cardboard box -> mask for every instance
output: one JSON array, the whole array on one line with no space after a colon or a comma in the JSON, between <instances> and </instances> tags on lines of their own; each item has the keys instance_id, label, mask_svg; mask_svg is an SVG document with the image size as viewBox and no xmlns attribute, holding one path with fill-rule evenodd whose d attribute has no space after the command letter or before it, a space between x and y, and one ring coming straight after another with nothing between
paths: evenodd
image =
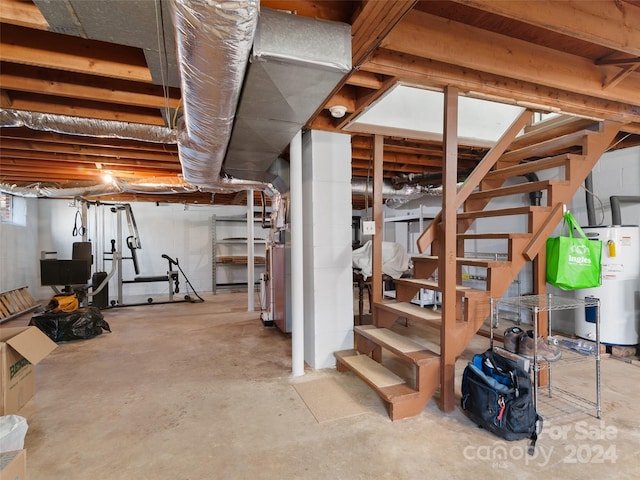
<instances>
[{"instance_id":1,"label":"cardboard box","mask_svg":"<svg viewBox=\"0 0 640 480\"><path fill-rule=\"evenodd\" d=\"M19 450L0 454L0 480L26 480L26 450L22 450Z\"/></svg>"},{"instance_id":2,"label":"cardboard box","mask_svg":"<svg viewBox=\"0 0 640 480\"><path fill-rule=\"evenodd\" d=\"M1 377L0 415L16 414L33 395L35 390L34 367L39 362L58 346L36 327L26 327L0 328L0 373Z\"/></svg>"}]
</instances>

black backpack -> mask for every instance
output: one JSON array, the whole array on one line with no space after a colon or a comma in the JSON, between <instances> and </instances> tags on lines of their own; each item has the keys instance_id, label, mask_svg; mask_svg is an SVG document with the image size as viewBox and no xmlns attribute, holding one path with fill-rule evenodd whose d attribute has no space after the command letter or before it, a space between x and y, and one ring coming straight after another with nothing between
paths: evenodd
<instances>
[{"instance_id":1,"label":"black backpack","mask_svg":"<svg viewBox=\"0 0 640 480\"><path fill-rule=\"evenodd\" d=\"M533 456L538 433L542 430L543 419L537 414L533 400L532 383L529 374L519 367L511 360L501 356L491 350L488 350L482 354L475 355L463 372L461 407L469 418L481 427L508 441L530 438L528 453Z\"/></svg>"}]
</instances>

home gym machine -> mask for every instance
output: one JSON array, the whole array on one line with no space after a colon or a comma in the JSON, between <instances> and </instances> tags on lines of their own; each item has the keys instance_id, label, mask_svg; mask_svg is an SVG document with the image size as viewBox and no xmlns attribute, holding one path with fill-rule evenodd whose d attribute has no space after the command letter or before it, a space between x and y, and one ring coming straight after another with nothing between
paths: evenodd
<instances>
[{"instance_id":1,"label":"home gym machine","mask_svg":"<svg viewBox=\"0 0 640 480\"><path fill-rule=\"evenodd\" d=\"M131 205L127 203L110 205L110 211L116 214L117 218L116 222L117 228L116 239L111 239L111 250L104 253L104 260L112 262L112 267L117 273L116 277L117 285L117 299L110 302L110 307L118 307L151 304L161 304L185 302L196 303L204 301L197 293L180 267L178 258L174 259L164 253L160 256L168 262L168 268L165 275L151 276L140 276L140 270L136 251L142 247ZM124 304L123 299L123 285L130 284L155 283L155 282L167 282L168 288L168 300L157 301L148 296L146 303ZM133 265L136 276L130 280L123 279L123 260L131 260ZM194 297L187 294L181 300L175 297L180 291L180 284L179 277L181 273L187 285L193 293ZM123 213L126 217L129 234L126 238L126 242L123 242ZM125 243L131 255L124 258L122 251L122 244Z\"/></svg>"},{"instance_id":2,"label":"home gym machine","mask_svg":"<svg viewBox=\"0 0 640 480\"><path fill-rule=\"evenodd\" d=\"M89 303L101 309L128 306L185 302L196 303L204 301L194 289L181 267L177 258L173 258L166 254L160 256L169 263L165 275L149 276L140 276L140 269L136 252L141 248L141 243L132 209L130 204L113 204L76 199L73 205L77 207L80 201L80 208L76 212L73 236L82 235L82 242L74 242L72 260L61 260L47 257L58 252L41 252L41 284L52 288L56 294L61 293L57 286L64 287L63 293L76 293L80 302L85 305ZM101 264L95 263L96 270L110 263L109 271L96 271L91 275L94 259L92 243L88 241L89 235L87 225L88 210L91 205L96 209L95 222L91 230L96 240L95 247L97 251L104 250L105 242L104 214L101 227L98 219L98 210L102 215L106 211L116 214L116 238L110 240L110 251L102 251ZM145 302L124 304L123 295L123 286L127 284L142 284L151 282L166 282L168 289L168 299L159 301L149 296ZM131 260L136 276L132 279L123 279L123 260ZM184 277L188 292L182 299L176 296L180 291L180 274ZM113 277L116 283L116 299L109 300L109 283ZM125 215L129 234L123 243L123 217ZM122 251L125 243L131 255L124 258ZM104 207L109 210L100 210Z\"/></svg>"}]
</instances>

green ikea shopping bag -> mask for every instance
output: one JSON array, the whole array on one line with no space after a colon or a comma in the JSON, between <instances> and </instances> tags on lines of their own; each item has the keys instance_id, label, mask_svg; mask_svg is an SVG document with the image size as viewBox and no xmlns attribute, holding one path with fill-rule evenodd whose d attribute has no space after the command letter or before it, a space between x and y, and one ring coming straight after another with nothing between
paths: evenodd
<instances>
[{"instance_id":1,"label":"green ikea shopping bag","mask_svg":"<svg viewBox=\"0 0 640 480\"><path fill-rule=\"evenodd\" d=\"M571 213L567 211L564 215L562 231L567 224L569 228L569 236L563 236L548 238L546 244L547 265L546 270L546 281L550 284L564 290L573 290L601 286L601 268L602 240L589 240L584 233ZM579 233L580 237L574 237L574 229Z\"/></svg>"}]
</instances>

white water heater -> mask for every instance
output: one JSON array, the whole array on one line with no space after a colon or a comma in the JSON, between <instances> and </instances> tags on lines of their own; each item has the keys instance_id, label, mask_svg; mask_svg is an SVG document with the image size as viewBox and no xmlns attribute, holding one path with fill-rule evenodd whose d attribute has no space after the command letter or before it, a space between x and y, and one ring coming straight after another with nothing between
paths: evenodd
<instances>
[{"instance_id":1,"label":"white water heater","mask_svg":"<svg viewBox=\"0 0 640 480\"><path fill-rule=\"evenodd\" d=\"M576 298L594 297L600 299L600 339L602 343L613 345L635 345L639 343L640 325L640 226L600 226L596 227L581 227L589 239L602 240L602 277L601 286L594 288L575 290ZM576 310L575 331L577 336L590 340L596 340L595 317L595 307L588 307Z\"/></svg>"}]
</instances>

